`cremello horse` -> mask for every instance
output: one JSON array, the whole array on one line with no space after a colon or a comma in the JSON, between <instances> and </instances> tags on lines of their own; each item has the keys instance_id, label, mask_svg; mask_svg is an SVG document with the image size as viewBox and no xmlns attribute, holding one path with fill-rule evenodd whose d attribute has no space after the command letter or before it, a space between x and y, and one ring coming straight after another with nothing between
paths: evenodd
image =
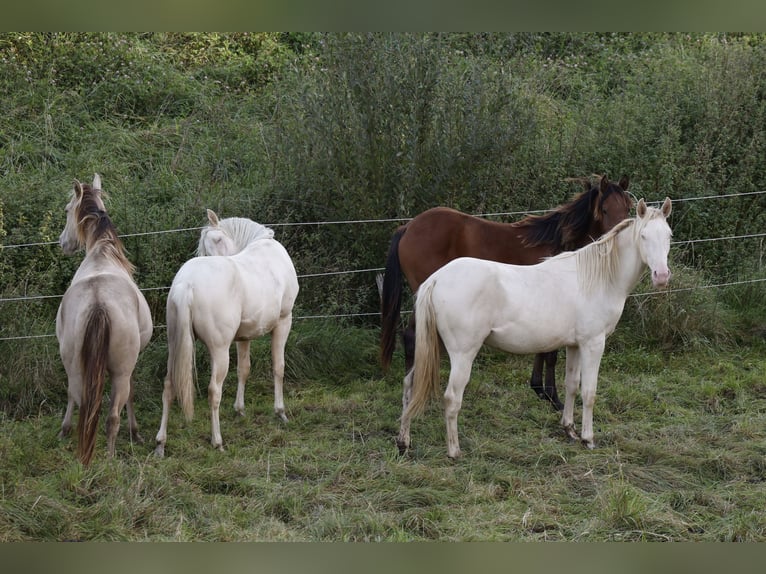
<instances>
[{"instance_id":1,"label":"cremello horse","mask_svg":"<svg viewBox=\"0 0 766 574\"><path fill-rule=\"evenodd\" d=\"M637 218L624 220L598 241L573 252L566 252L531 266L510 265L471 258L456 259L431 275L419 288L416 303L417 326L414 377L404 391L400 433L397 442L401 452L410 446L410 424L412 417L422 412L429 398L439 393L440 339L450 358L450 375L444 398L448 457L460 457L457 422L465 388L469 380L474 359L483 343L516 354L539 353L566 346L566 394L562 423L567 435L594 448L592 417L599 367L607 336L613 332L621 316L626 299L639 280L646 265L650 268L653 285L666 286L671 276L667 261L672 233L666 219L671 214L671 201L667 197L660 209L651 208L642 200L637 204ZM576 434L573 410L578 386L582 397L582 439Z\"/></svg>"},{"instance_id":2,"label":"cremello horse","mask_svg":"<svg viewBox=\"0 0 766 574\"><path fill-rule=\"evenodd\" d=\"M87 466L93 457L106 372L111 378L111 404L106 426L108 453L114 455L122 408L127 405L130 432L132 440L142 443L133 407L133 387L132 376L139 353L149 342L153 327L150 310L144 297L133 280L133 267L126 257L121 243L102 201L100 176L96 174L91 186L75 181L72 196L66 207L66 223L59 240L63 252L69 255L84 247L86 254L62 300L57 313L56 330L60 353L68 378L68 402L60 434L62 438L70 433L74 404L81 410L78 420L78 458Z\"/></svg>"},{"instance_id":3,"label":"cremello horse","mask_svg":"<svg viewBox=\"0 0 766 574\"><path fill-rule=\"evenodd\" d=\"M230 218L219 220L215 213L208 209L209 225L202 231L196 257L186 262L173 279L167 302L168 369L164 384L162 420L156 439L156 455L164 456L169 411L172 400L177 396L187 421L192 419L194 404L194 338L199 338L211 354L211 375L208 391L212 429L211 443L214 448L224 450L220 431L219 412L223 383L229 369L229 349L232 342L237 341L238 365L238 388L234 408L239 413L244 415L244 388L250 369L249 341L270 332L276 415L287 421L283 400L284 352L292 321L292 309L299 290L296 272L287 251L273 236L273 230L245 218Z\"/></svg>"}]
</instances>

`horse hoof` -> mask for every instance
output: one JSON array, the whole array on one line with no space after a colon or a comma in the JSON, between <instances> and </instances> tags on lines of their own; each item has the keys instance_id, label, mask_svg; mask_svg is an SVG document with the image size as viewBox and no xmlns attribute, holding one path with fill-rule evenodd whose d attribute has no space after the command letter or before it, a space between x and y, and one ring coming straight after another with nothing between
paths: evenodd
<instances>
[{"instance_id":1,"label":"horse hoof","mask_svg":"<svg viewBox=\"0 0 766 574\"><path fill-rule=\"evenodd\" d=\"M285 423L289 422L288 421L288 419L284 411L278 411L277 410L276 415L279 419Z\"/></svg>"},{"instance_id":2,"label":"horse hoof","mask_svg":"<svg viewBox=\"0 0 766 574\"><path fill-rule=\"evenodd\" d=\"M164 445L160 444L158 444L155 449L154 453L155 457L160 458L164 458Z\"/></svg>"},{"instance_id":3,"label":"horse hoof","mask_svg":"<svg viewBox=\"0 0 766 574\"><path fill-rule=\"evenodd\" d=\"M400 439L397 439L396 442L399 452L399 456L403 456L406 454L409 449L409 445Z\"/></svg>"},{"instance_id":4,"label":"horse hoof","mask_svg":"<svg viewBox=\"0 0 766 574\"><path fill-rule=\"evenodd\" d=\"M448 458L449 458L454 461L455 461L461 458L462 454L459 448L455 453L448 453Z\"/></svg>"},{"instance_id":5,"label":"horse hoof","mask_svg":"<svg viewBox=\"0 0 766 574\"><path fill-rule=\"evenodd\" d=\"M583 438L582 443L588 450L594 450L596 446L594 442L595 441L590 440L590 441L584 439Z\"/></svg>"},{"instance_id":6,"label":"horse hoof","mask_svg":"<svg viewBox=\"0 0 766 574\"><path fill-rule=\"evenodd\" d=\"M580 437L576 431L574 425L569 425L565 427L564 428L565 434L566 434L568 438L572 441L581 441Z\"/></svg>"},{"instance_id":7,"label":"horse hoof","mask_svg":"<svg viewBox=\"0 0 766 574\"><path fill-rule=\"evenodd\" d=\"M144 440L142 436L137 432L136 432L131 435L131 439L133 443L140 444L144 444Z\"/></svg>"}]
</instances>

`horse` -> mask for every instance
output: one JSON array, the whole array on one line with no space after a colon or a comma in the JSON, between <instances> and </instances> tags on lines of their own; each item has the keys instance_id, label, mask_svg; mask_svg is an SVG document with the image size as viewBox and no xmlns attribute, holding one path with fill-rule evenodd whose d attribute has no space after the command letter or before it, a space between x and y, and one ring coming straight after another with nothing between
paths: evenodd
<instances>
[{"instance_id":1,"label":"horse","mask_svg":"<svg viewBox=\"0 0 766 574\"><path fill-rule=\"evenodd\" d=\"M576 251L563 253L531 266L510 265L473 258L458 258L435 272L419 287L415 307L417 329L413 379L411 388L405 390L403 410L397 443L402 454L410 447L410 420L423 411L429 399L439 391L440 340L450 357L449 381L444 396L448 456L454 459L461 455L456 422L475 357L483 343L514 354L538 353L566 346L565 402L561 423L568 437L594 449L592 418L599 368L607 336L613 332L621 316L626 299L648 265L654 287L667 286L671 276L667 261L672 233L666 220L671 212L671 200L667 197L660 209L648 207L642 198L638 203L635 218L624 220L599 240ZM582 437L577 436L573 412L576 393L580 384L582 401Z\"/></svg>"},{"instance_id":2,"label":"horse","mask_svg":"<svg viewBox=\"0 0 766 574\"><path fill-rule=\"evenodd\" d=\"M155 455L164 456L169 410L172 402L177 396L187 422L192 419L194 411L193 380L195 372L195 338L201 340L208 349L211 359L211 376L208 388L208 398L211 414L211 443L214 449L223 451L219 412L223 383L229 368L229 349L233 341L237 342L238 364L237 368L238 386L234 407L237 414L244 415L244 388L250 369L250 341L270 332L276 416L287 422L283 398L284 351L292 323L292 311L299 289L295 268L285 248L275 239L273 230L246 218L233 217L220 220L213 210L207 210L209 225L202 230L196 256L182 265L171 284L166 306L168 347L168 363L162 397L163 409L160 427L156 436Z\"/></svg>"},{"instance_id":3,"label":"horse","mask_svg":"<svg viewBox=\"0 0 766 574\"><path fill-rule=\"evenodd\" d=\"M396 230L390 243L381 291L381 361L384 371L388 369L393 354L401 307L403 274L414 294L426 278L453 259L466 256L511 264L528 265L537 263L546 257L581 247L601 236L627 217L633 205L632 199L627 192L629 180L625 175L616 184L603 175L595 186L586 179L576 179L586 188L572 200L544 215L532 215L510 224L489 221L445 207L437 207L427 210ZM538 355L535 359L530 385L540 398L549 400L557 411L563 408L555 387L555 368L558 350ZM405 357L405 373L411 373L414 353L415 320L413 314L403 334ZM547 368L543 386L543 363Z\"/></svg>"},{"instance_id":4,"label":"horse","mask_svg":"<svg viewBox=\"0 0 766 574\"><path fill-rule=\"evenodd\" d=\"M111 383L110 407L106 427L108 454L114 456L122 409L126 404L131 440L142 444L133 406L134 385L132 377L139 354L147 345L152 335L153 325L149 306L133 279L134 267L127 258L123 246L103 203L100 176L95 174L92 185L82 184L76 180L66 210L66 223L58 241L64 253L70 255L84 247L85 256L63 297L57 312L56 331L60 354L68 379L68 401L59 437L69 436L74 405L80 409L77 427L77 457L87 467L93 458L101 404L107 372Z\"/></svg>"}]
</instances>

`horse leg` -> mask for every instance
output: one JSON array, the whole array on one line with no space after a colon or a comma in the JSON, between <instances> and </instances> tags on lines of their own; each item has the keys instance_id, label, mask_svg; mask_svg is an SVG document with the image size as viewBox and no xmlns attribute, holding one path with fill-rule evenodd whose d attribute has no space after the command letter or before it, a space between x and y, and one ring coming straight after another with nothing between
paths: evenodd
<instances>
[{"instance_id":1,"label":"horse leg","mask_svg":"<svg viewBox=\"0 0 766 574\"><path fill-rule=\"evenodd\" d=\"M58 438L61 439L68 437L71 431L71 423L73 414L74 406L76 402L75 397L70 390L68 394L68 399L67 406Z\"/></svg>"},{"instance_id":2,"label":"horse leg","mask_svg":"<svg viewBox=\"0 0 766 574\"><path fill-rule=\"evenodd\" d=\"M127 404L127 411L131 441L138 444L144 444L144 439L139 433L137 420L135 415L134 404L134 395L135 383L131 377L130 392Z\"/></svg>"},{"instance_id":3,"label":"horse leg","mask_svg":"<svg viewBox=\"0 0 766 574\"><path fill-rule=\"evenodd\" d=\"M580 440L575 428L574 421L574 405L580 380L580 349L574 345L566 348L565 388L566 388L565 402L562 415L561 423L567 436L573 440Z\"/></svg>"},{"instance_id":4,"label":"horse leg","mask_svg":"<svg viewBox=\"0 0 766 574\"><path fill-rule=\"evenodd\" d=\"M411 368L403 379L403 395L402 402L403 408L400 423L400 431L396 441L401 456L410 448L410 427L411 419L405 415L410 401L414 372Z\"/></svg>"},{"instance_id":5,"label":"horse leg","mask_svg":"<svg viewBox=\"0 0 766 574\"><path fill-rule=\"evenodd\" d=\"M234 405L235 411L241 416L245 416L245 406L244 395L246 382L249 376L251 368L250 347L250 341L236 341L237 355L237 372L238 382L236 398Z\"/></svg>"},{"instance_id":6,"label":"horse leg","mask_svg":"<svg viewBox=\"0 0 766 574\"><path fill-rule=\"evenodd\" d=\"M271 345L273 377L274 381L274 410L276 415L284 422L288 421L285 411L283 395L283 388L285 364L284 354L287 341L290 332L292 320L292 315L289 315L279 321L273 330L271 335L272 339Z\"/></svg>"},{"instance_id":7,"label":"horse leg","mask_svg":"<svg viewBox=\"0 0 766 574\"><path fill-rule=\"evenodd\" d=\"M410 373L412 370L414 365L415 345L415 314L412 313L408 322L407 327L403 330L402 335L405 359L405 373Z\"/></svg>"},{"instance_id":8,"label":"horse leg","mask_svg":"<svg viewBox=\"0 0 766 574\"><path fill-rule=\"evenodd\" d=\"M120 416L123 408L129 400L131 394L130 390L131 386L130 373L128 374L112 375L111 386L110 410L106 421L107 449L110 457L115 456L116 450L116 440L120 426Z\"/></svg>"},{"instance_id":9,"label":"horse leg","mask_svg":"<svg viewBox=\"0 0 766 574\"><path fill-rule=\"evenodd\" d=\"M174 399L174 393L169 375L165 377L162 399L163 408L160 427L156 436L156 442L155 455L161 458L164 456L164 449L167 437L167 426L170 407Z\"/></svg>"},{"instance_id":10,"label":"horse leg","mask_svg":"<svg viewBox=\"0 0 766 574\"><path fill-rule=\"evenodd\" d=\"M219 414L223 383L229 368L229 351L228 346L210 348L211 362L211 377L208 389L208 398L211 414L211 445L218 450L223 451L222 435L221 437Z\"/></svg>"},{"instance_id":11,"label":"horse leg","mask_svg":"<svg viewBox=\"0 0 766 574\"><path fill-rule=\"evenodd\" d=\"M447 442L448 456L452 459L457 459L462 455L459 444L457 420L462 404L463 395L470 378L473 360L476 353L469 354L462 354L450 359L451 363L449 381L444 396L444 406L447 435Z\"/></svg>"},{"instance_id":12,"label":"horse leg","mask_svg":"<svg viewBox=\"0 0 766 574\"><path fill-rule=\"evenodd\" d=\"M535 393L542 399L546 398L543 383L543 368L544 362L543 360L544 354L539 352L534 358L533 369L530 380L530 386Z\"/></svg>"},{"instance_id":13,"label":"horse leg","mask_svg":"<svg viewBox=\"0 0 766 574\"><path fill-rule=\"evenodd\" d=\"M543 398L544 398L551 402L555 410L560 411L563 409L563 405L558 397L555 382L555 371L558 358L558 350L557 350L542 354L545 364L546 371L545 374L545 386Z\"/></svg>"},{"instance_id":14,"label":"horse leg","mask_svg":"<svg viewBox=\"0 0 766 574\"><path fill-rule=\"evenodd\" d=\"M581 386L582 408L582 442L589 449L595 448L593 426L593 409L595 402L596 393L600 363L605 348L605 337L602 336L581 347L581 363L582 379Z\"/></svg>"}]
</instances>

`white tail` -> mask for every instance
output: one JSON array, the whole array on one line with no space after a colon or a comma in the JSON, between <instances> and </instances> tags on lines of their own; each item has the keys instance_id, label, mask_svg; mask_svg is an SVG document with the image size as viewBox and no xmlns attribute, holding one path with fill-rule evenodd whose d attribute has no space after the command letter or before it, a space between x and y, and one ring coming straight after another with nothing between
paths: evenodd
<instances>
[{"instance_id":1,"label":"white tail","mask_svg":"<svg viewBox=\"0 0 766 574\"><path fill-rule=\"evenodd\" d=\"M191 310L193 291L188 285L182 284L173 287L168 297L167 314L168 361L167 375L187 421L193 419L194 407L193 381L196 379L194 339Z\"/></svg>"},{"instance_id":2,"label":"white tail","mask_svg":"<svg viewBox=\"0 0 766 574\"><path fill-rule=\"evenodd\" d=\"M417 329L416 336L413 380L412 384L411 399L408 406L408 419L421 413L431 398L438 395L440 374L440 344L432 300L432 291L436 281L429 281L419 287L415 308Z\"/></svg>"}]
</instances>

